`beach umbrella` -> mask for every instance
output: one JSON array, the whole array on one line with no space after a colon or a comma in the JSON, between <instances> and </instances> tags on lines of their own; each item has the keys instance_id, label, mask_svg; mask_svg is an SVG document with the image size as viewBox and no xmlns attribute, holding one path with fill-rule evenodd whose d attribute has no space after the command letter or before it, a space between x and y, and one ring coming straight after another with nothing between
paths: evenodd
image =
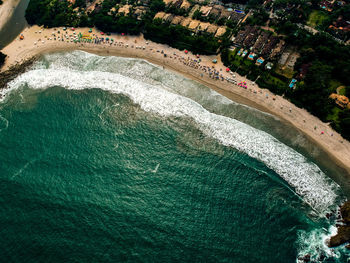
<instances>
[{"instance_id":1,"label":"beach umbrella","mask_svg":"<svg viewBox=\"0 0 350 263\"><path fill-rule=\"evenodd\" d=\"M104 32L101 32L101 35L104 35Z\"/></svg>"},{"instance_id":2,"label":"beach umbrella","mask_svg":"<svg viewBox=\"0 0 350 263\"><path fill-rule=\"evenodd\" d=\"M213 59L212 61L213 63L217 63L217 59Z\"/></svg>"},{"instance_id":3,"label":"beach umbrella","mask_svg":"<svg viewBox=\"0 0 350 263\"><path fill-rule=\"evenodd\" d=\"M183 52L186 54L189 52L186 50Z\"/></svg>"},{"instance_id":4,"label":"beach umbrella","mask_svg":"<svg viewBox=\"0 0 350 263\"><path fill-rule=\"evenodd\" d=\"M229 72L231 70L228 68L226 68L226 72Z\"/></svg>"},{"instance_id":5,"label":"beach umbrella","mask_svg":"<svg viewBox=\"0 0 350 263\"><path fill-rule=\"evenodd\" d=\"M89 31L90 34L92 32L92 28L90 28Z\"/></svg>"},{"instance_id":6,"label":"beach umbrella","mask_svg":"<svg viewBox=\"0 0 350 263\"><path fill-rule=\"evenodd\" d=\"M124 34L126 33L121 33L122 36L126 35Z\"/></svg>"}]
</instances>

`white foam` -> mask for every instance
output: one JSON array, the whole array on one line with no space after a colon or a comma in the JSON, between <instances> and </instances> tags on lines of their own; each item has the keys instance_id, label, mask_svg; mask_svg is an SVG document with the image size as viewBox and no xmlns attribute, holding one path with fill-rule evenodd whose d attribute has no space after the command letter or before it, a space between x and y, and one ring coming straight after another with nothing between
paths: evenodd
<instances>
[{"instance_id":1,"label":"white foam","mask_svg":"<svg viewBox=\"0 0 350 263\"><path fill-rule=\"evenodd\" d=\"M152 85L115 73L96 71L83 71L68 69L63 66L52 66L48 69L35 69L22 74L8 84L9 90L16 89L26 84L33 89L44 89L54 86L60 86L70 89L79 90L93 88L97 88L116 93L125 94L146 111L156 113L165 117L169 116L188 117L193 119L205 134L216 139L224 145L232 147L247 154L252 157L261 161L277 173L295 189L296 193L300 195L306 203L319 212L323 212L333 204L337 196L338 186L326 177L320 169L300 154L268 134L236 120L209 112L196 102L188 98L173 93L159 85Z\"/></svg>"},{"instance_id":2,"label":"white foam","mask_svg":"<svg viewBox=\"0 0 350 263\"><path fill-rule=\"evenodd\" d=\"M334 248L329 248L326 243L329 241L330 237L336 235L337 231L336 227L331 225L328 229L318 228L314 229L309 232L303 230L298 232L298 238L297 242L298 246L298 258L309 254L312 260L317 260L322 253L325 256L335 259L339 259L343 255L349 255L348 250L344 249L344 245ZM299 262L297 258L297 263Z\"/></svg>"}]
</instances>

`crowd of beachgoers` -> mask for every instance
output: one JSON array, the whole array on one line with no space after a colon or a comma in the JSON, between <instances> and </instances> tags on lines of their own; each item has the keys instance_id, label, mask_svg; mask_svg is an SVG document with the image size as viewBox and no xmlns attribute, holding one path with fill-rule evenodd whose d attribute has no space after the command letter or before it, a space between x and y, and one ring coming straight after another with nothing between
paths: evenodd
<instances>
[{"instance_id":1,"label":"crowd of beachgoers","mask_svg":"<svg viewBox=\"0 0 350 263\"><path fill-rule=\"evenodd\" d=\"M74 28L70 29L62 28L62 30L53 31L50 36L46 35L34 42L34 45L45 44L45 41L59 41L71 43L81 44L85 45L86 44L123 47L126 48L146 50L159 53L165 58L176 60L188 67L202 71L201 78L205 74L210 78L216 80L226 81L243 88L248 89L248 81L238 81L236 78L236 74L227 68L224 70L223 68L217 69L216 66L217 60L212 61L212 65L206 65L202 63L202 58L198 55L190 55L187 50L180 54L175 52L168 54L163 50L148 47L149 41L145 42L145 46L137 45L137 39L134 43L130 44L125 41L116 41L114 38L107 36L102 32L96 33L92 33L92 29L88 34L77 33ZM37 34L42 34L41 30L34 32ZM254 81L250 85L255 86ZM257 93L256 88L252 92ZM121 36L127 37L122 34Z\"/></svg>"}]
</instances>

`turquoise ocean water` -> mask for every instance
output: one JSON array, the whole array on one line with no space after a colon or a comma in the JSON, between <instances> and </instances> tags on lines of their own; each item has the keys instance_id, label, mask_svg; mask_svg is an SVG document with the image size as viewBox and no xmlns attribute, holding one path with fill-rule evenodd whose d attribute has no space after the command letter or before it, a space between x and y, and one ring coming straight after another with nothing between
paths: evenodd
<instances>
[{"instance_id":1,"label":"turquoise ocean water","mask_svg":"<svg viewBox=\"0 0 350 263\"><path fill-rule=\"evenodd\" d=\"M6 262L267 262L298 262L298 257L310 254L314 262L348 262L345 248L328 249L323 243L335 229L324 215L335 208L345 197L340 187L316 165L312 155L303 152L294 139L283 137L283 125L274 117L231 101L204 86L142 60L112 57L102 57L79 51L47 55L40 59L32 68L9 83L0 106L0 216L1 230L0 241L1 261Z\"/></svg>"}]
</instances>

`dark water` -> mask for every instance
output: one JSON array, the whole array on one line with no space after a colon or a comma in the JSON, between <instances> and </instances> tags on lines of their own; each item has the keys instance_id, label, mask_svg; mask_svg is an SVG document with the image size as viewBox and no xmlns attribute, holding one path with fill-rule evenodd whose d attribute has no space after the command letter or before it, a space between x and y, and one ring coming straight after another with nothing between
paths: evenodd
<instances>
[{"instance_id":1,"label":"dark water","mask_svg":"<svg viewBox=\"0 0 350 263\"><path fill-rule=\"evenodd\" d=\"M2 30L0 30L0 50L13 41L23 30L27 25L27 22L24 16L25 16L25 11L28 5L30 0L21 0L13 13L12 17L10 19L4 26Z\"/></svg>"},{"instance_id":2,"label":"dark water","mask_svg":"<svg viewBox=\"0 0 350 263\"><path fill-rule=\"evenodd\" d=\"M215 101L220 105L232 105L226 99L211 91L140 60L97 57L82 52L48 55L31 70L9 84L13 90L0 105L0 188L1 257L4 262L296 262L297 256L311 253L314 260L322 254L339 262L347 262L343 247L332 251L325 247L323 240L332 230L330 223L322 215L337 204L343 198L342 191L309 160L265 133L229 118L208 112L200 106ZM186 88L191 98L200 92L202 104L178 95L177 90ZM249 133L256 147L239 137ZM273 153L280 149L280 159ZM296 161L300 167L291 167ZM126 77L131 71L133 78Z\"/></svg>"}]
</instances>

